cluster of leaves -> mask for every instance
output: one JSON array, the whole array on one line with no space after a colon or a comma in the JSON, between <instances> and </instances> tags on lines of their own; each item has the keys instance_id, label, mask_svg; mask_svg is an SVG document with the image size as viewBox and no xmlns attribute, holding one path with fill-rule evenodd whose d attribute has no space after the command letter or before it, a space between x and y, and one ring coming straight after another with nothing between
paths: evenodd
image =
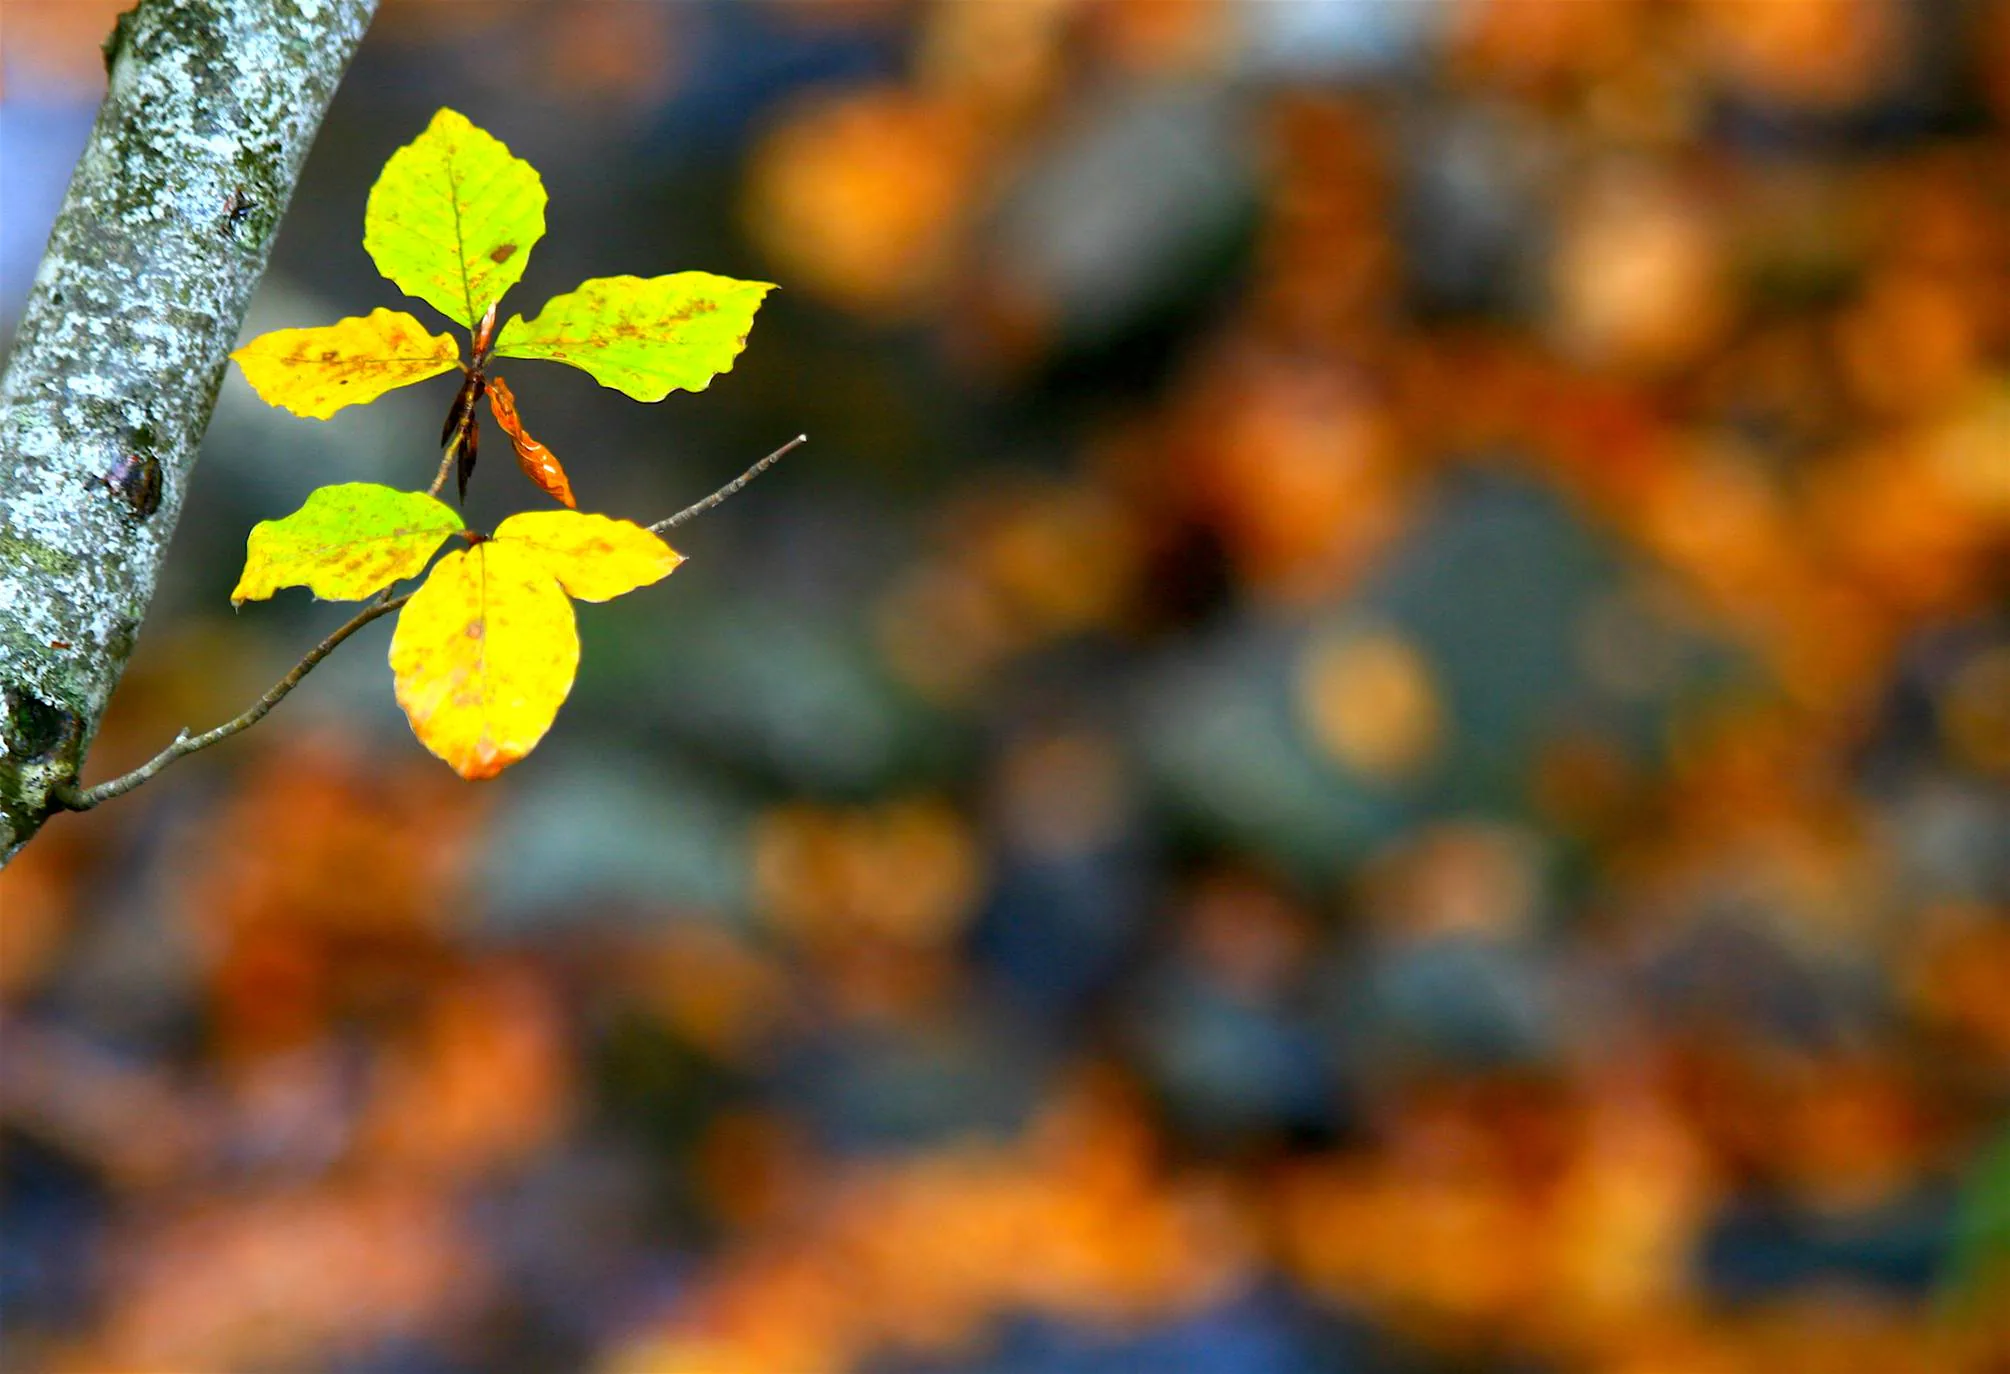
<instances>
[{"instance_id":1,"label":"cluster of leaves","mask_svg":"<svg viewBox=\"0 0 2010 1374\"><path fill-rule=\"evenodd\" d=\"M497 305L523 275L530 250L545 232L546 193L537 171L459 113L443 108L419 137L390 157L367 202L363 244L384 276L471 332L467 359L452 333L433 334L409 313L381 308L328 326L279 330L256 338L232 355L264 401L314 420L456 369L464 374L441 435L463 496L479 455L479 404L485 397L527 477L567 510L515 514L490 534L473 531L435 494L353 482L320 488L292 515L254 527L233 603L267 598L282 587L303 586L322 598L363 600L422 572L449 536L468 542L440 559L400 613L390 652L398 700L420 741L467 779L491 777L535 748L570 691L579 655L569 597L598 602L662 579L683 560L658 535L629 521L578 512L570 481L555 455L525 430L510 386L491 369L497 357L566 362L638 401L657 402L674 390L698 391L733 364L769 285L691 271L653 278L599 277L549 301L533 320L516 314L497 330Z\"/></svg>"}]
</instances>

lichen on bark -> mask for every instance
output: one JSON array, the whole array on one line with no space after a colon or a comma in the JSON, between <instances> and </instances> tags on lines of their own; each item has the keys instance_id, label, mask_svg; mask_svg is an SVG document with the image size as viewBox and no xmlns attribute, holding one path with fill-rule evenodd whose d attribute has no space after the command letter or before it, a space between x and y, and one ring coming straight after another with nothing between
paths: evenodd
<instances>
[{"instance_id":1,"label":"lichen on bark","mask_svg":"<svg viewBox=\"0 0 2010 1374\"><path fill-rule=\"evenodd\" d=\"M378 0L141 0L107 44L109 89L49 240L0 387L0 864L30 838L74 782L147 609L232 346L309 147Z\"/></svg>"}]
</instances>

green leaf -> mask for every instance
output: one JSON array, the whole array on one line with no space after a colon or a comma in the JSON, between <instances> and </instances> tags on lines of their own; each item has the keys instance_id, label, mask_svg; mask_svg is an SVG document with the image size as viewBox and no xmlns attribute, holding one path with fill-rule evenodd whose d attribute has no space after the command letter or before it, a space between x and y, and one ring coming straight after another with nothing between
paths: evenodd
<instances>
[{"instance_id":1,"label":"green leaf","mask_svg":"<svg viewBox=\"0 0 2010 1374\"><path fill-rule=\"evenodd\" d=\"M599 382L644 402L658 401L675 389L699 391L716 375L729 369L744 346L754 315L772 285L692 271L648 279L626 276L588 280L576 290L553 298L533 321L514 315L500 331L494 352L499 356L548 359L568 363L589 373Z\"/></svg>"},{"instance_id":2,"label":"green leaf","mask_svg":"<svg viewBox=\"0 0 2010 1374\"><path fill-rule=\"evenodd\" d=\"M281 519L261 522L249 534L245 567L231 597L233 604L269 597L281 587L302 585L323 599L358 600L422 570L443 539L462 530L462 519L447 505L426 493L401 491L374 483L344 483L315 489L298 511Z\"/></svg>"},{"instance_id":3,"label":"green leaf","mask_svg":"<svg viewBox=\"0 0 2010 1374\"><path fill-rule=\"evenodd\" d=\"M417 140L393 153L370 194L366 208L364 244L380 271L408 294L424 300L449 317L472 328L487 309L522 278L531 248L544 234L547 196L537 171L511 154L506 146L453 110L441 109Z\"/></svg>"}]
</instances>

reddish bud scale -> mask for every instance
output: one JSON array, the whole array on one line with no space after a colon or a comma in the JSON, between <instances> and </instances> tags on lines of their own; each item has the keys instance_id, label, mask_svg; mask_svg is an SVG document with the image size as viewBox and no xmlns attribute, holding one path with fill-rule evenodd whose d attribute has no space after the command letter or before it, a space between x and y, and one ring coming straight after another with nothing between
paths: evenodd
<instances>
[{"instance_id":1,"label":"reddish bud scale","mask_svg":"<svg viewBox=\"0 0 2010 1374\"><path fill-rule=\"evenodd\" d=\"M576 502L566 473L548 448L529 434L522 426L511 391L500 376L489 379L488 398L492 413L510 437L521 469L528 478L543 491L568 508L576 508Z\"/></svg>"}]
</instances>

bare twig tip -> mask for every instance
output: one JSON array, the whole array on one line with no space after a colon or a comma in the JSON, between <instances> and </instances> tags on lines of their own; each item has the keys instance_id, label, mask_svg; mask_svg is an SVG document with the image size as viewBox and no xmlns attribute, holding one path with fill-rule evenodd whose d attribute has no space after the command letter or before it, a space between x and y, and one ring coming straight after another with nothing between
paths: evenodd
<instances>
[{"instance_id":1,"label":"bare twig tip","mask_svg":"<svg viewBox=\"0 0 2010 1374\"><path fill-rule=\"evenodd\" d=\"M762 458L737 477L703 499L667 518L648 527L651 532L660 534L718 506L742 489L780 459L807 442L807 435L801 434Z\"/></svg>"}]
</instances>

